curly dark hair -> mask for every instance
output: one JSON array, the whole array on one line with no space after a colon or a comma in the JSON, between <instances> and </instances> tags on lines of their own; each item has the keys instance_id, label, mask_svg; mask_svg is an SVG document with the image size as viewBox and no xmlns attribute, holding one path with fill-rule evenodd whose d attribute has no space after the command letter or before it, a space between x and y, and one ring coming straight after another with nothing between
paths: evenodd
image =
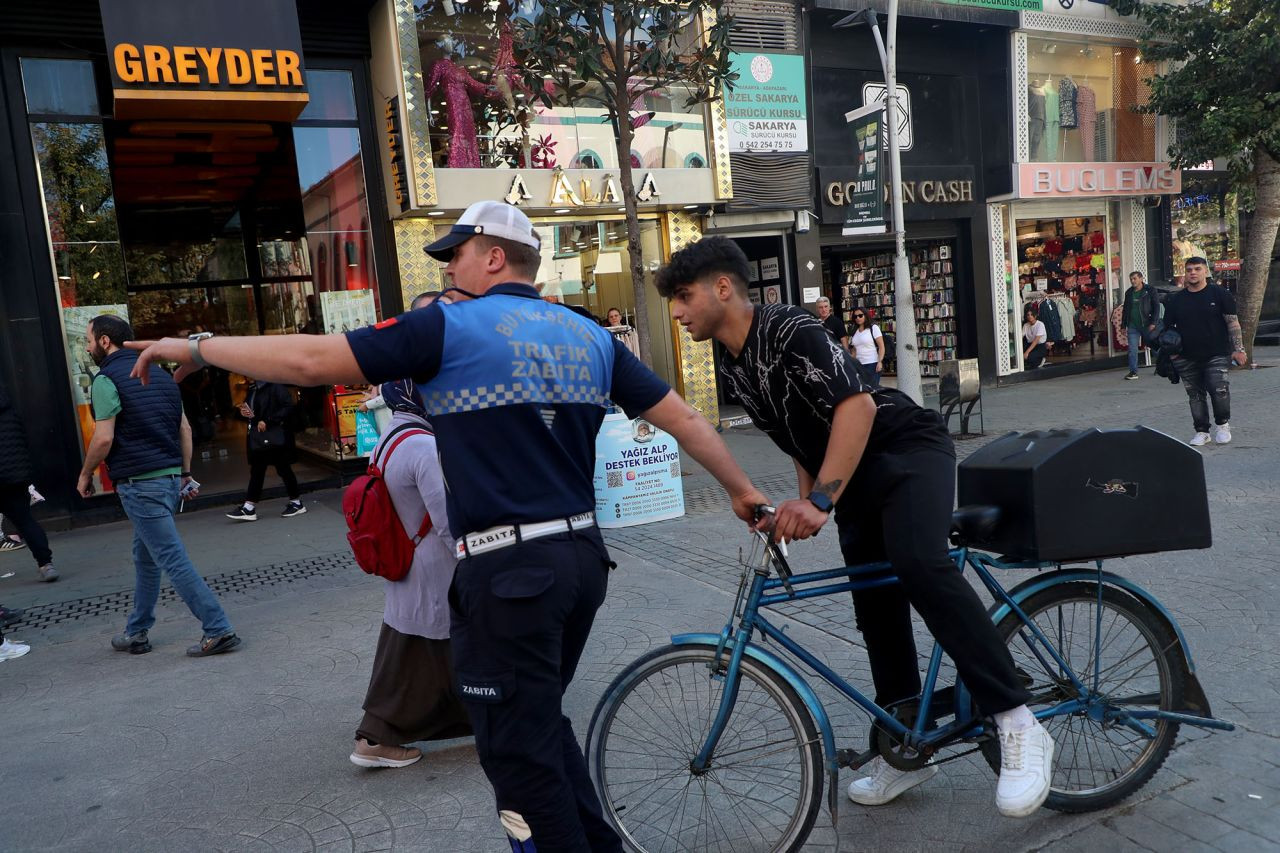
<instances>
[{"instance_id":1,"label":"curly dark hair","mask_svg":"<svg viewBox=\"0 0 1280 853\"><path fill-rule=\"evenodd\" d=\"M655 286L661 297L670 298L678 287L697 281L710 274L723 274L729 276L738 290L745 292L749 275L747 257L741 248L731 239L721 236L705 237L674 253L667 264L659 270L655 277Z\"/></svg>"}]
</instances>

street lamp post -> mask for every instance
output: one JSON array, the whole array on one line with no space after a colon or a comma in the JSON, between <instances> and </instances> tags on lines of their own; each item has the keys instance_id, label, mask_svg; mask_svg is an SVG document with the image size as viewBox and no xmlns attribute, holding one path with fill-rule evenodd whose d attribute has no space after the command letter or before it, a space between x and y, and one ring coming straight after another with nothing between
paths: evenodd
<instances>
[{"instance_id":1,"label":"street lamp post","mask_svg":"<svg viewBox=\"0 0 1280 853\"><path fill-rule=\"evenodd\" d=\"M846 16L835 24L833 28L844 28L864 23L869 26L880 55L886 88L886 121L889 144L892 216L895 240L894 279L897 377L899 389L918 403L922 403L922 388L919 367L914 306L910 283L909 267L905 247L905 230L898 118L901 108L896 89L896 57L898 0L889 0L887 46L881 36L876 11L869 9Z\"/></svg>"}]
</instances>

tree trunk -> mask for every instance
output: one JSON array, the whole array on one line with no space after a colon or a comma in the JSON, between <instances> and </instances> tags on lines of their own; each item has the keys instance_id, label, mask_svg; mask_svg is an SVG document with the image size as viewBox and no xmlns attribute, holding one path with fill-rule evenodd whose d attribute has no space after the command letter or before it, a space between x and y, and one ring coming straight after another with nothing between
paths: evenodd
<instances>
[{"instance_id":1,"label":"tree trunk","mask_svg":"<svg viewBox=\"0 0 1280 853\"><path fill-rule=\"evenodd\" d=\"M617 119L617 152L619 164L621 191L624 198L629 253L635 308L635 323L641 360L652 369L653 365L649 320L647 312L646 288L638 212L638 202L635 193L630 153L633 135L628 113L624 108Z\"/></svg>"},{"instance_id":2,"label":"tree trunk","mask_svg":"<svg viewBox=\"0 0 1280 853\"><path fill-rule=\"evenodd\" d=\"M1244 345L1253 363L1253 343L1269 276L1277 235L1280 230L1280 164L1266 149L1258 148L1253 153L1253 176L1256 204L1248 232L1242 273L1237 295L1237 305Z\"/></svg>"}]
</instances>

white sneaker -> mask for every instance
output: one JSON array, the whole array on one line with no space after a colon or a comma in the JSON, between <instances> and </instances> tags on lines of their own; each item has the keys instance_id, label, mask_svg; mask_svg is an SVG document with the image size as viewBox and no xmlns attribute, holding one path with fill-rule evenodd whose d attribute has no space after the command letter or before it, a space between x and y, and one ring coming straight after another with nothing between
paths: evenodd
<instances>
[{"instance_id":1,"label":"white sneaker","mask_svg":"<svg viewBox=\"0 0 1280 853\"><path fill-rule=\"evenodd\" d=\"M1006 817L1025 817L1035 812L1047 799L1051 782L1054 741L1042 725L1037 723L1032 727L1018 731L1003 731L999 733L1001 747L1002 763L997 789L996 802L999 812Z\"/></svg>"},{"instance_id":2,"label":"white sneaker","mask_svg":"<svg viewBox=\"0 0 1280 853\"><path fill-rule=\"evenodd\" d=\"M931 779L938 772L938 768L930 765L915 771L903 771L891 766L882 757L876 757L868 767L870 776L850 782L848 793L850 800L861 805L875 806L887 804L906 791Z\"/></svg>"},{"instance_id":3,"label":"white sneaker","mask_svg":"<svg viewBox=\"0 0 1280 853\"><path fill-rule=\"evenodd\" d=\"M5 639L0 645L0 661L8 660L18 658L26 654L30 651L30 646L25 644Z\"/></svg>"},{"instance_id":4,"label":"white sneaker","mask_svg":"<svg viewBox=\"0 0 1280 853\"><path fill-rule=\"evenodd\" d=\"M1211 439L1210 434L1206 432L1198 432L1190 439L1189 444L1192 446L1202 446L1208 444Z\"/></svg>"},{"instance_id":5,"label":"white sneaker","mask_svg":"<svg viewBox=\"0 0 1280 853\"><path fill-rule=\"evenodd\" d=\"M1218 444L1226 444L1231 442L1232 438L1229 424L1222 424L1211 427L1211 433L1213 441Z\"/></svg>"}]
</instances>

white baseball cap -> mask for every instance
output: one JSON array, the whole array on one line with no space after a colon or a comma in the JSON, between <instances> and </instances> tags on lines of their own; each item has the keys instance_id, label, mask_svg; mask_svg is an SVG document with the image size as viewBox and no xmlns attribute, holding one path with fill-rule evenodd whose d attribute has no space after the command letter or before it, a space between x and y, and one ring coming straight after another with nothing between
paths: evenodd
<instances>
[{"instance_id":1,"label":"white baseball cap","mask_svg":"<svg viewBox=\"0 0 1280 853\"><path fill-rule=\"evenodd\" d=\"M518 208L502 201L478 201L468 207L446 235L424 247L424 251L434 259L444 262L450 261L457 246L479 234L511 240L541 250L541 240L528 217Z\"/></svg>"}]
</instances>

